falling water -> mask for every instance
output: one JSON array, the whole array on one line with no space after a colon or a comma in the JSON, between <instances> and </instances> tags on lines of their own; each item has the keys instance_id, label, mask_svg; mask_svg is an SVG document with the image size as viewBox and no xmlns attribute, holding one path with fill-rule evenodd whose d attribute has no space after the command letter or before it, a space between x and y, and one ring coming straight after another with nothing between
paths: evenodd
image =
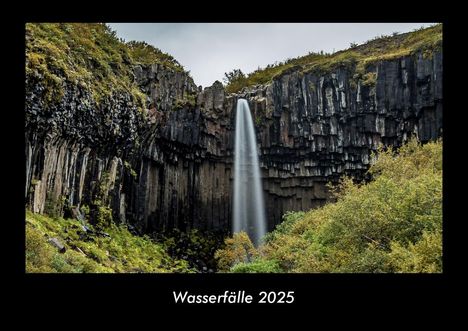
<instances>
[{"instance_id":1,"label":"falling water","mask_svg":"<svg viewBox=\"0 0 468 331\"><path fill-rule=\"evenodd\" d=\"M245 231L256 246L260 243L261 238L266 234L266 223L259 164L257 151L255 131L248 103L245 99L239 99L237 103L235 135L235 154L234 177L233 225L233 232Z\"/></svg>"}]
</instances>

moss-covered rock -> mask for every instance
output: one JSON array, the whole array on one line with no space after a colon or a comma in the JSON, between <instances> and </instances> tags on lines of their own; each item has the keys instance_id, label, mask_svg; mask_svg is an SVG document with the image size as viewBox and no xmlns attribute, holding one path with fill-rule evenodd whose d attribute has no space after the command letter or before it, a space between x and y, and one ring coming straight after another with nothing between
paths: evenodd
<instances>
[{"instance_id":1,"label":"moss-covered rock","mask_svg":"<svg viewBox=\"0 0 468 331\"><path fill-rule=\"evenodd\" d=\"M129 93L132 97L134 103L141 109L145 106L146 98L135 82L133 71L133 66L139 64L153 64L158 63L170 69L185 72L183 68L173 57L146 43L133 41L125 43L117 37L115 32L110 29L106 24L96 23L27 23L26 28L26 74L29 79L39 81L43 84L45 97L48 102L56 102L62 98L67 84L76 84L89 90L97 103L107 96L120 92Z\"/></svg>"}]
</instances>

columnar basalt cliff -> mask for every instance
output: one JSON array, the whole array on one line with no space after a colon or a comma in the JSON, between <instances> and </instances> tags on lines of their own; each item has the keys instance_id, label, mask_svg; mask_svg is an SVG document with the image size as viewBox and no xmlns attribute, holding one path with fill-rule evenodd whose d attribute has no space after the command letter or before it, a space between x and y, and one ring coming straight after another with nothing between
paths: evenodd
<instances>
[{"instance_id":1,"label":"columnar basalt cliff","mask_svg":"<svg viewBox=\"0 0 468 331\"><path fill-rule=\"evenodd\" d=\"M240 93L227 94L219 81L204 90L197 88L187 73L173 70L162 65L132 65L134 82L147 97L145 110L138 110L133 95L123 92L112 94L98 103L86 87L64 83L64 93L59 101L46 102L41 76L26 76L26 203L33 211L62 214L74 206L88 205L93 210L105 205L111 207L115 220L132 224L142 233L160 232L174 227L183 230L194 228L226 232L230 230L233 163L235 110L237 99L241 97L248 100L256 124L269 230L279 223L283 214L290 210L306 210L323 204L329 198L326 182L336 182L344 173L362 180L371 160L371 154L380 144L397 146L415 134L423 141L435 139L442 134L442 51L438 50L428 57L422 53L381 61L366 67L367 80L355 77L356 66L338 66L332 70L303 72L299 67L287 70L267 84L244 88Z\"/></svg>"},{"instance_id":2,"label":"columnar basalt cliff","mask_svg":"<svg viewBox=\"0 0 468 331\"><path fill-rule=\"evenodd\" d=\"M307 210L325 202L328 196L325 184L330 181L335 183L343 173L362 180L371 160L371 152L376 150L379 145L399 146L411 136L416 136L423 142L439 138L442 133L442 52L437 52L430 58L426 58L420 53L415 55L382 62L368 68L368 73L373 74L376 80L366 84L361 80L353 80L354 68L342 67L325 74L314 72L303 73L293 70L277 78L269 85L246 90L239 95L249 99L257 120L261 150L261 158L270 222L276 224L287 210Z\"/></svg>"}]
</instances>

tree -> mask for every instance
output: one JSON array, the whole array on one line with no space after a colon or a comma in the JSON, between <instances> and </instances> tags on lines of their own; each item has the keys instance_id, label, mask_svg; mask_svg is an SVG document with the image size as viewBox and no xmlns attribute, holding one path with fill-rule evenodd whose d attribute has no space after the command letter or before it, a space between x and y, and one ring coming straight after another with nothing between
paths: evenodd
<instances>
[{"instance_id":1,"label":"tree","mask_svg":"<svg viewBox=\"0 0 468 331\"><path fill-rule=\"evenodd\" d=\"M251 262L253 258L258 256L258 253L255 248L246 232L241 232L237 233L234 233L232 237L225 238L225 247L216 251L215 254L215 258L218 262L218 267L221 272L225 272L230 270L234 265L242 262L246 263Z\"/></svg>"},{"instance_id":2,"label":"tree","mask_svg":"<svg viewBox=\"0 0 468 331\"><path fill-rule=\"evenodd\" d=\"M228 85L246 78L243 72L239 69L234 69L233 71L226 73L225 72L225 76L223 79L226 84L227 85Z\"/></svg>"},{"instance_id":3,"label":"tree","mask_svg":"<svg viewBox=\"0 0 468 331\"><path fill-rule=\"evenodd\" d=\"M225 73L225 77L223 79L226 85L226 91L229 93L235 92L239 91L242 87L246 86L248 82L248 79L240 69L235 69L229 73Z\"/></svg>"}]
</instances>

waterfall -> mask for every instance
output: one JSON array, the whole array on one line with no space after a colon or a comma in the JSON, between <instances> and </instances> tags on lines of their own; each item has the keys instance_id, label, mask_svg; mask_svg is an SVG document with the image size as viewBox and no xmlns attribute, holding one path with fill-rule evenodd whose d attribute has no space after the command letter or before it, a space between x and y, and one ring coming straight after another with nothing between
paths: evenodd
<instances>
[{"instance_id":1,"label":"waterfall","mask_svg":"<svg viewBox=\"0 0 468 331\"><path fill-rule=\"evenodd\" d=\"M237 103L236 117L235 138L234 190L233 213L233 233L244 231L248 234L254 245L258 246L262 237L266 234L266 222L262 187L256 141L255 131L248 103L245 99L239 99Z\"/></svg>"}]
</instances>

